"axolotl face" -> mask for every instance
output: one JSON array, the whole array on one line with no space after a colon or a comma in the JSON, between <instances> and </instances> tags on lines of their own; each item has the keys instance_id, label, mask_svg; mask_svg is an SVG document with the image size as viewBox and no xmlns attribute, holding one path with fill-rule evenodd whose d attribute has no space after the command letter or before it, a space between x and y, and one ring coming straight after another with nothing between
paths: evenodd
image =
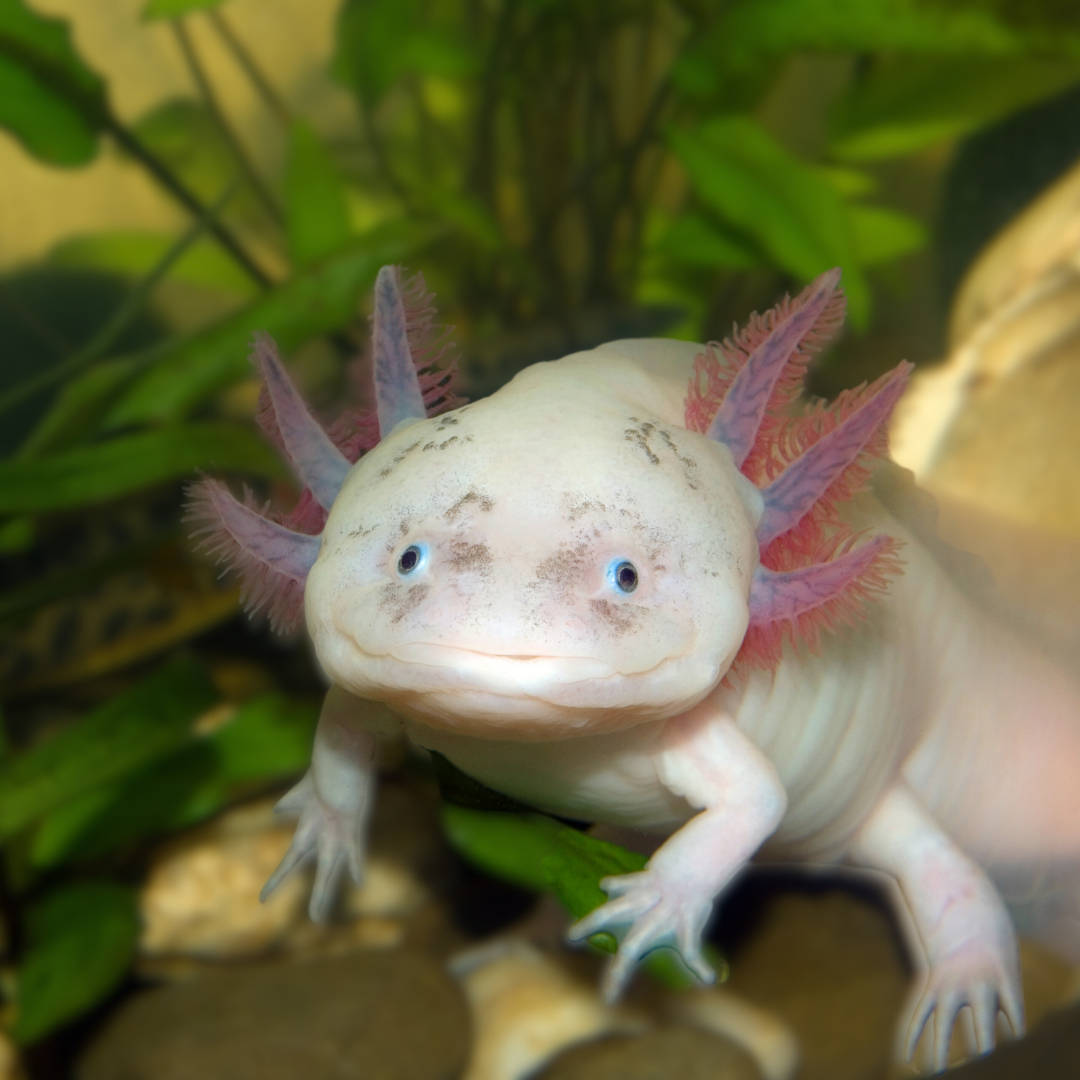
<instances>
[{"instance_id":1,"label":"axolotl face","mask_svg":"<svg viewBox=\"0 0 1080 1080\"><path fill-rule=\"evenodd\" d=\"M308 627L324 670L335 683L357 696L387 702L395 711L424 723L486 737L540 739L613 729L684 711L705 696L723 676L740 645L748 623L747 597L757 556L754 500L723 446L687 430L649 411L650 378L626 363L571 359L530 367L495 395L442 416L400 425L352 469L328 517L320 553L307 581L305 603Z\"/></svg>"}]
</instances>

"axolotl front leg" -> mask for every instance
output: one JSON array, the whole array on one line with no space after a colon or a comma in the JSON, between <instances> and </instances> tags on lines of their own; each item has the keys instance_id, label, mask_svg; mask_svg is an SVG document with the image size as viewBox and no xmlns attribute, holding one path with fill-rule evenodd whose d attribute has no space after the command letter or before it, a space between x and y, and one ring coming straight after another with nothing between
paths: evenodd
<instances>
[{"instance_id":1,"label":"axolotl front leg","mask_svg":"<svg viewBox=\"0 0 1080 1080\"><path fill-rule=\"evenodd\" d=\"M299 819L293 841L281 863L262 890L260 899L265 900L281 881L311 852L316 856L316 874L309 905L310 918L317 920L326 912L343 864L358 884L361 880L367 824L374 798L376 736L379 725L364 715L363 705L378 713L382 707L356 698L333 686L326 695L315 736L311 767L300 782L281 799L276 808L280 812L298 812Z\"/></svg>"},{"instance_id":2,"label":"axolotl front leg","mask_svg":"<svg viewBox=\"0 0 1080 1080\"><path fill-rule=\"evenodd\" d=\"M570 928L570 940L581 940L601 930L625 931L605 979L604 994L611 1002L625 985L635 963L647 952L660 945L675 946L688 967L706 983L716 977L701 953L701 935L711 912L714 898L726 887L778 825L786 811L787 795L772 764L728 716L707 700L668 724L654 758L661 782L701 812L665 841L641 872L604 879L601 886L611 899Z\"/></svg>"}]
</instances>

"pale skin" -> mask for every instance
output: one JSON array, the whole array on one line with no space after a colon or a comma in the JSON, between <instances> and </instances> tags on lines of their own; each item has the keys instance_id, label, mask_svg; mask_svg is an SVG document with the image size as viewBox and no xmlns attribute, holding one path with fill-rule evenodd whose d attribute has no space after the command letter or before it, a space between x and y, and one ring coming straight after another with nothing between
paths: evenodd
<instances>
[{"instance_id":1,"label":"pale skin","mask_svg":"<svg viewBox=\"0 0 1080 1080\"><path fill-rule=\"evenodd\" d=\"M762 846L777 845L795 859L871 867L896 881L926 963L902 1031L906 1057L933 1017L933 1066L943 1069L958 1012L970 1008L979 1050L991 1048L999 1011L1018 1035L1024 1029L1015 932L991 879L953 839L994 811L1013 824L1014 851L1039 856L1043 839L1053 839L1055 858L1078 863L1080 816L1058 799L1030 828L1022 812L1035 803L999 796L998 767L965 774L972 747L1004 746L1052 709L1029 710L1024 678L1048 686L1046 676L967 604L906 533L905 570L866 626L846 639L826 637L819 657L788 651L775 671L722 684L746 632L760 512L725 448L680 427L683 391L609 348L529 370L496 395L456 413L394 431L353 468L331 512L305 594L308 629L332 684L317 732L311 772L281 805L301 814L295 842L268 889L310 852L318 859L311 914L324 914L343 865L359 881L378 732L397 726L483 782L544 811L668 833L643 872L604 881L609 900L571 929L576 940L603 929L616 933L621 945L604 984L609 1000L620 993L640 957L660 945L674 946L703 982L713 978L699 944L715 900ZM1080 760L1045 723L1045 755L1008 755L1010 790L1046 790L1046 767L1075 777ZM1017 671L1014 699L986 690L986 669ZM877 506L860 526L896 536L904 530ZM1077 728L1075 701L1054 688L1062 732ZM620 595L615 571L628 560L636 570L635 589ZM935 767L905 771L923 746ZM985 838L979 861L995 854L995 833Z\"/></svg>"}]
</instances>

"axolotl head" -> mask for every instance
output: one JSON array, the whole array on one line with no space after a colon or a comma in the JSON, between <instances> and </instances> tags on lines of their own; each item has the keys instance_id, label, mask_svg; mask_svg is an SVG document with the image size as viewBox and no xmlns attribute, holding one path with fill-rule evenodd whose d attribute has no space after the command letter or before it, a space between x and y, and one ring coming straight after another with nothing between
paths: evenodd
<instances>
[{"instance_id":1,"label":"axolotl head","mask_svg":"<svg viewBox=\"0 0 1080 1080\"><path fill-rule=\"evenodd\" d=\"M320 662L332 681L360 697L382 700L413 719L470 733L534 739L621 727L683 711L706 695L728 669L747 631L749 589L757 562L756 523L761 498L734 466L726 446L681 427L670 415L682 402L655 379L611 348L529 368L493 396L438 417L401 424L353 467L331 509L305 591L306 622Z\"/></svg>"},{"instance_id":2,"label":"axolotl head","mask_svg":"<svg viewBox=\"0 0 1080 1080\"><path fill-rule=\"evenodd\" d=\"M241 572L248 609L266 608L275 627L292 626L303 608L319 660L336 685L425 723L490 737L538 739L615 729L685 711L711 691L738 656L743 666L776 664L786 645L813 644L822 629L855 620L862 601L881 593L898 567L893 539L880 534L861 544L835 510L866 481L868 459L885 452L885 424L911 369L909 364L800 417L790 415L809 356L841 323L844 303L833 269L719 346L722 355L680 342L625 341L527 369L491 398L432 417L428 411L446 407L444 375L433 369L427 334L432 309L420 276L403 289L398 268L384 266L376 279L373 342L378 438L362 428L333 437L308 412L266 337L257 340L253 358L264 380L258 420L290 460L305 491L288 518L236 500L222 483L206 478L193 485L190 518L201 523L205 546Z\"/></svg>"}]
</instances>

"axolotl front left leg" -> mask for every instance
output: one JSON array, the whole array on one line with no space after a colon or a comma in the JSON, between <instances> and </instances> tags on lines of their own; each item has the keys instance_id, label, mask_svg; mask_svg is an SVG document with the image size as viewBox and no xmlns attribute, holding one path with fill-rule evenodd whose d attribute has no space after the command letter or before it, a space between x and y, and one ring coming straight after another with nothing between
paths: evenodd
<instances>
[{"instance_id":1,"label":"axolotl front left leg","mask_svg":"<svg viewBox=\"0 0 1080 1080\"><path fill-rule=\"evenodd\" d=\"M660 945L674 945L688 967L706 983L716 977L701 953L701 935L711 912L714 898L727 886L779 824L787 807L786 793L772 764L727 715L707 700L668 724L654 758L662 783L701 811L656 850L643 872L603 879L601 886L611 899L570 928L570 940L581 940L601 930L625 931L604 983L605 997L612 1002L624 986L636 962L647 952Z\"/></svg>"},{"instance_id":2,"label":"axolotl front left leg","mask_svg":"<svg viewBox=\"0 0 1080 1080\"><path fill-rule=\"evenodd\" d=\"M327 693L316 731L311 767L302 780L278 802L277 811L300 813L293 841L284 858L263 889L259 899L265 900L281 881L310 853L316 856L316 874L309 906L310 917L316 921L326 912L343 864L358 884L361 880L368 817L374 800L376 739L383 707L354 697L333 686Z\"/></svg>"}]
</instances>

